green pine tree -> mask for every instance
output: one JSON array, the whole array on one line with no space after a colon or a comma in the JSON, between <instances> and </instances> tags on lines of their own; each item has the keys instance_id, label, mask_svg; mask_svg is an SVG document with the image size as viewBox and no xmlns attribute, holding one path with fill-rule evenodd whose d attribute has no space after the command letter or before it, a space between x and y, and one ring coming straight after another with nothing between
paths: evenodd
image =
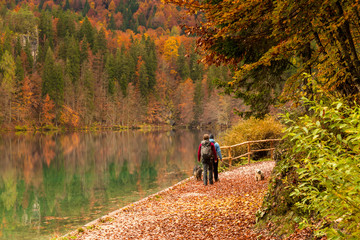
<instances>
[{"instance_id":1,"label":"green pine tree","mask_svg":"<svg viewBox=\"0 0 360 240\"><path fill-rule=\"evenodd\" d=\"M89 6L88 0L86 0L84 6L83 10L82 11L82 16L85 17L90 9L90 4Z\"/></svg>"},{"instance_id":2,"label":"green pine tree","mask_svg":"<svg viewBox=\"0 0 360 240\"><path fill-rule=\"evenodd\" d=\"M117 66L115 58L113 55L114 54L109 53L106 58L105 69L107 73L108 77L108 92L111 96L112 95L115 93L115 82L119 76L117 70Z\"/></svg>"},{"instance_id":3,"label":"green pine tree","mask_svg":"<svg viewBox=\"0 0 360 240\"><path fill-rule=\"evenodd\" d=\"M50 13L46 11L42 11L40 16L39 29L39 41L40 45L44 45L46 40L48 40L51 47L53 48L54 36L54 32L52 24L52 17Z\"/></svg>"},{"instance_id":4,"label":"green pine tree","mask_svg":"<svg viewBox=\"0 0 360 240\"><path fill-rule=\"evenodd\" d=\"M29 42L27 40L25 47L25 49L24 49L27 59L26 70L30 73L32 73L34 62L34 61L31 51Z\"/></svg>"},{"instance_id":5,"label":"green pine tree","mask_svg":"<svg viewBox=\"0 0 360 240\"><path fill-rule=\"evenodd\" d=\"M67 50L66 54L67 64L67 72L70 76L72 83L73 83L77 82L80 76L80 68L81 60L80 51L78 43L72 35L67 43Z\"/></svg>"},{"instance_id":6,"label":"green pine tree","mask_svg":"<svg viewBox=\"0 0 360 240\"><path fill-rule=\"evenodd\" d=\"M55 103L58 109L62 106L64 95L64 82L61 67L57 64L55 62L54 56L52 51L50 47L49 47L46 54L43 71L42 78L43 82L42 89L42 96L45 96L47 93L50 97Z\"/></svg>"},{"instance_id":7,"label":"green pine tree","mask_svg":"<svg viewBox=\"0 0 360 240\"><path fill-rule=\"evenodd\" d=\"M99 32L97 34L95 40L94 53L98 52L98 51L102 53L103 55L106 51L107 49L107 41L105 36L105 32L103 28L101 28Z\"/></svg>"},{"instance_id":8,"label":"green pine tree","mask_svg":"<svg viewBox=\"0 0 360 240\"><path fill-rule=\"evenodd\" d=\"M87 17L86 16L82 24L78 33L78 40L80 41L84 39L85 36L87 41L90 45L90 48L93 49L94 49L95 41L95 31Z\"/></svg>"},{"instance_id":9,"label":"green pine tree","mask_svg":"<svg viewBox=\"0 0 360 240\"><path fill-rule=\"evenodd\" d=\"M189 78L190 74L190 70L189 65L186 59L185 55L186 55L185 47L182 43L179 47L178 52L178 56L176 64L177 66L177 70L181 78L184 80L188 78Z\"/></svg>"},{"instance_id":10,"label":"green pine tree","mask_svg":"<svg viewBox=\"0 0 360 240\"><path fill-rule=\"evenodd\" d=\"M63 8L64 12L65 11L69 9L70 9L70 5L69 0L66 0L66 2Z\"/></svg>"},{"instance_id":11,"label":"green pine tree","mask_svg":"<svg viewBox=\"0 0 360 240\"><path fill-rule=\"evenodd\" d=\"M15 72L17 85L23 81L25 74L23 67L22 61L20 56L18 55L16 58L16 68Z\"/></svg>"},{"instance_id":12,"label":"green pine tree","mask_svg":"<svg viewBox=\"0 0 360 240\"><path fill-rule=\"evenodd\" d=\"M20 38L18 37L15 44L14 49L14 53L15 57L20 56L22 48L20 41Z\"/></svg>"},{"instance_id":13,"label":"green pine tree","mask_svg":"<svg viewBox=\"0 0 360 240\"><path fill-rule=\"evenodd\" d=\"M113 14L111 14L108 25L108 29L111 30L116 30L116 27L114 18Z\"/></svg>"}]
</instances>

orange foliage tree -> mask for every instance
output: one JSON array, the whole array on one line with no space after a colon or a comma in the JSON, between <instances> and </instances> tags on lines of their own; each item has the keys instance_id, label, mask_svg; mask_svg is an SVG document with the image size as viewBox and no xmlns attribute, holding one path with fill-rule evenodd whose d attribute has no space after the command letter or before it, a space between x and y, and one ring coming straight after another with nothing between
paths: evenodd
<instances>
[{"instance_id":1,"label":"orange foliage tree","mask_svg":"<svg viewBox=\"0 0 360 240\"><path fill-rule=\"evenodd\" d=\"M189 78L184 82L179 84L178 90L177 92L179 100L178 107L180 114L179 113L180 119L180 121L184 124L190 124L194 119L194 95L195 87L193 81Z\"/></svg>"},{"instance_id":2,"label":"orange foliage tree","mask_svg":"<svg viewBox=\"0 0 360 240\"><path fill-rule=\"evenodd\" d=\"M52 125L54 118L55 120L55 115L54 111L55 105L53 100L51 99L50 98L48 94L47 93L44 99L43 99L41 111L41 121L40 121L42 125Z\"/></svg>"}]
</instances>

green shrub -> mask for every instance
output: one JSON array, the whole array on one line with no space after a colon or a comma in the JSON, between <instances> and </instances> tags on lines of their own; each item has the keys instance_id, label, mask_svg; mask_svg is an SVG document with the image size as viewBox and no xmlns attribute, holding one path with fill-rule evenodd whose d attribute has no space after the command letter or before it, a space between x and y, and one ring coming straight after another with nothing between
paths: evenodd
<instances>
[{"instance_id":1,"label":"green shrub","mask_svg":"<svg viewBox=\"0 0 360 240\"><path fill-rule=\"evenodd\" d=\"M28 130L28 126L24 125L22 126L15 126L15 131L27 131Z\"/></svg>"},{"instance_id":2,"label":"green shrub","mask_svg":"<svg viewBox=\"0 0 360 240\"><path fill-rule=\"evenodd\" d=\"M268 116L264 119L251 118L247 120L242 120L237 124L228 130L220 136L220 140L219 142L221 146L229 146L248 141L268 139L276 139L280 138L283 134L284 127L281 123L270 116ZM247 152L247 146L240 146L242 147L237 147L232 151L233 156L238 156ZM257 144L252 144L251 147L252 149L269 148L270 143L261 143Z\"/></svg>"},{"instance_id":3,"label":"green shrub","mask_svg":"<svg viewBox=\"0 0 360 240\"><path fill-rule=\"evenodd\" d=\"M359 156L360 138L360 107L356 105L351 107L339 101L328 104L321 102L314 102L304 98L304 103L310 108L311 116L306 115L296 120L291 120L289 115L285 116L286 123L292 125L286 131L286 137L293 147L289 151L288 157L292 158L298 175L298 183L290 195L301 200L296 203L298 209L307 214L303 217L302 226L318 229L317 234L326 236L331 239L360 239L360 160Z\"/></svg>"}]
</instances>

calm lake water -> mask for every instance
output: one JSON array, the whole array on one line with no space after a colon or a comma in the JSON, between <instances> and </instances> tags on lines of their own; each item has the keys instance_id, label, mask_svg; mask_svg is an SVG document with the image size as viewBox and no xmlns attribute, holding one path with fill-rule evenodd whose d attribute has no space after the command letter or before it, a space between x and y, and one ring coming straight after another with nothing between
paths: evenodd
<instances>
[{"instance_id":1,"label":"calm lake water","mask_svg":"<svg viewBox=\"0 0 360 240\"><path fill-rule=\"evenodd\" d=\"M48 239L57 235L60 236L112 211L166 188L190 176L196 160L197 148L203 133L185 130L145 132L136 131L112 132L95 132L88 133L82 132L63 134L21 134L9 133L0 135L0 239Z\"/></svg>"}]
</instances>

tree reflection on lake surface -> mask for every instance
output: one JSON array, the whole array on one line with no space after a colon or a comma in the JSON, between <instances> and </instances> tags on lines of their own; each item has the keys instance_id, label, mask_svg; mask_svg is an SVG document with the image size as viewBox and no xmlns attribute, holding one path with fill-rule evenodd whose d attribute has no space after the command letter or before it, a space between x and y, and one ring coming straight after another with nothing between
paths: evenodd
<instances>
[{"instance_id":1,"label":"tree reflection on lake surface","mask_svg":"<svg viewBox=\"0 0 360 240\"><path fill-rule=\"evenodd\" d=\"M136 131L112 132L82 132L63 134L34 134L30 133L18 135L14 133L8 133L0 135L0 239L48 239L52 236L61 235L125 205L140 199L176 183L190 176L196 160L197 148L202 136L199 132L193 132L185 130L175 131L144 132Z\"/></svg>"}]
</instances>

